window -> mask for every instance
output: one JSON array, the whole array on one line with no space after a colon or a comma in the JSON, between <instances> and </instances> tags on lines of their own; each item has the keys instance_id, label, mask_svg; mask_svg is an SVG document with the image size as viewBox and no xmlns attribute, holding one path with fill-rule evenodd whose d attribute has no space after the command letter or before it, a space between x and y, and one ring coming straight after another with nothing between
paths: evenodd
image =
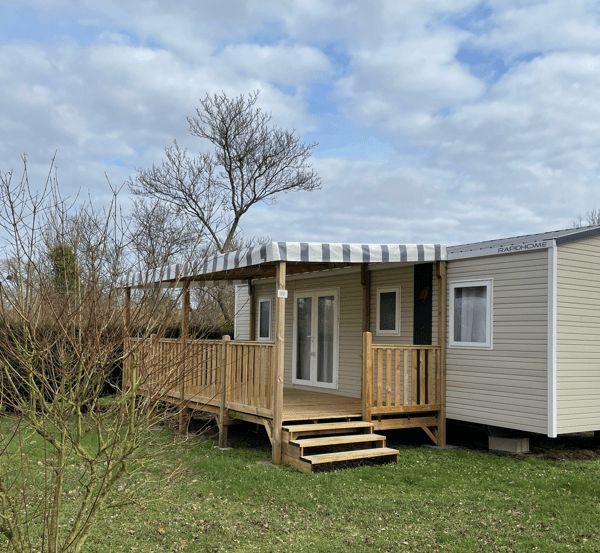
<instances>
[{"instance_id":1,"label":"window","mask_svg":"<svg viewBox=\"0 0 600 553\"><path fill-rule=\"evenodd\" d=\"M492 301L493 279L450 282L450 347L492 348Z\"/></svg>"},{"instance_id":2,"label":"window","mask_svg":"<svg viewBox=\"0 0 600 553\"><path fill-rule=\"evenodd\" d=\"M392 288L377 288L377 328L376 335L385 335L400 336L400 287L394 287Z\"/></svg>"},{"instance_id":3,"label":"window","mask_svg":"<svg viewBox=\"0 0 600 553\"><path fill-rule=\"evenodd\" d=\"M266 341L271 340L271 299L259 299L258 319L258 340L264 340Z\"/></svg>"}]
</instances>

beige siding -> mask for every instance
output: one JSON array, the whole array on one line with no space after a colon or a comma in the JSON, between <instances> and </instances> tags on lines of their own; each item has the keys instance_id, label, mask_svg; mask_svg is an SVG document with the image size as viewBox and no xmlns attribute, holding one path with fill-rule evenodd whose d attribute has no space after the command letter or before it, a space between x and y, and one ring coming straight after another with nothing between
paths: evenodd
<instances>
[{"instance_id":1,"label":"beige siding","mask_svg":"<svg viewBox=\"0 0 600 553\"><path fill-rule=\"evenodd\" d=\"M414 275L414 270L413 266L408 266L404 268L372 271L371 279L370 318L370 330L373 336L373 343L380 344L390 344L409 345L413 343ZM400 315L400 336L377 336L377 290L381 288L398 287L400 287L401 304Z\"/></svg>"},{"instance_id":2,"label":"beige siding","mask_svg":"<svg viewBox=\"0 0 600 553\"><path fill-rule=\"evenodd\" d=\"M296 278L289 278L286 283L288 294L285 313L285 365L284 384L287 388L292 386L293 321L294 293L302 291L310 292L329 289L337 289L339 293L339 354L338 389L323 389L324 392L342 395L350 397L360 397L361 389L361 362L362 340L361 334L362 318L362 290L359 271L333 271L318 276L310 275L306 279ZM274 295L274 282L257 284L257 297ZM295 387L302 388L302 386L294 385Z\"/></svg>"},{"instance_id":3,"label":"beige siding","mask_svg":"<svg viewBox=\"0 0 600 553\"><path fill-rule=\"evenodd\" d=\"M339 270L292 278L288 278L286 285L289 295L286 301L285 326L285 367L284 386L292 387L293 319L294 293L301 291L309 292L322 290L337 289L339 293L339 353L338 386L337 390L323 389L324 392L359 398L361 397L362 349L362 291L360 270L355 269L351 270ZM371 329L375 341L382 343L412 344L413 332L413 280L414 270L412 264L383 270L372 270L371 293ZM399 286L401 287L401 335L396 337L389 336L375 337L377 287ZM437 281L433 265L433 344L437 343ZM274 295L274 282L257 283L257 297ZM293 385L299 388L303 386Z\"/></svg>"},{"instance_id":4,"label":"beige siding","mask_svg":"<svg viewBox=\"0 0 600 553\"><path fill-rule=\"evenodd\" d=\"M600 238L593 238L558 247L557 264L557 406L558 432L562 433L600 429L600 281L598 271L600 264Z\"/></svg>"},{"instance_id":5,"label":"beige siding","mask_svg":"<svg viewBox=\"0 0 600 553\"><path fill-rule=\"evenodd\" d=\"M407 265L390 269L383 269L373 270L371 275L370 322L370 330L373 335L373 343L382 344L413 345L414 293L414 265ZM400 331L400 336L377 336L377 288L397 287L401 288L400 292L401 296ZM435 270L435 263L432 267L432 312L432 344L437 344L437 308L438 304L437 292L438 288Z\"/></svg>"},{"instance_id":6,"label":"beige siding","mask_svg":"<svg viewBox=\"0 0 600 553\"><path fill-rule=\"evenodd\" d=\"M236 340L249 340L250 338L249 334L250 310L250 298L248 294L248 289L247 285L239 285L235 287L235 308L234 331L234 336Z\"/></svg>"},{"instance_id":7,"label":"beige siding","mask_svg":"<svg viewBox=\"0 0 600 553\"><path fill-rule=\"evenodd\" d=\"M328 289L337 289L339 293L339 347L338 386L337 390L325 389L329 393L335 393L350 397L361 397L361 362L362 340L361 334L362 318L362 287L360 281L360 272L343 273L333 272L323 274L323 276L315 278L293 280L288 283L289 299L286 303L286 336L285 353L286 365L285 386L292 386L293 321L294 293L302 291L309 292Z\"/></svg>"},{"instance_id":8,"label":"beige siding","mask_svg":"<svg viewBox=\"0 0 600 553\"><path fill-rule=\"evenodd\" d=\"M447 417L453 419L543 433L547 433L547 374L548 264L547 249L537 251L452 261L448 262L448 282L466 280L493 278L493 349L474 349L447 347Z\"/></svg>"}]
</instances>

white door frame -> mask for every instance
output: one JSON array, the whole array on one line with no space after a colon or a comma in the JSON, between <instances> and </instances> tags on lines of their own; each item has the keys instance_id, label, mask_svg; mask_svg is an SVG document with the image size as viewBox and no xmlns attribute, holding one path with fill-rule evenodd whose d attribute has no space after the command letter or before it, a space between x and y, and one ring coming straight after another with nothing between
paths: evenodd
<instances>
[{"instance_id":1,"label":"white door frame","mask_svg":"<svg viewBox=\"0 0 600 553\"><path fill-rule=\"evenodd\" d=\"M292 365L292 383L299 385L323 388L338 389L339 334L339 315L340 311L339 288L331 288L329 289L298 291L294 292L293 321L293 342ZM317 339L318 309L317 305L318 298L323 296L333 296L335 305L334 322L333 366L331 383L317 381L317 359L316 354L318 346ZM297 299L301 297L311 297L313 301L313 305L311 313L311 349L310 380L304 380L296 378L298 343Z\"/></svg>"}]
</instances>

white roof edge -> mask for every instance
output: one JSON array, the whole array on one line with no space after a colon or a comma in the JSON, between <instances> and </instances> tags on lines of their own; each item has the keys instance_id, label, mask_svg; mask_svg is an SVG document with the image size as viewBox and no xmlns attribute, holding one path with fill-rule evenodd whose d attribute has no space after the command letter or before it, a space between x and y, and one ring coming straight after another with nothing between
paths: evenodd
<instances>
[{"instance_id":1,"label":"white roof edge","mask_svg":"<svg viewBox=\"0 0 600 553\"><path fill-rule=\"evenodd\" d=\"M574 228L543 233L498 239L447 247L447 260L452 260L514 253L542 249L546 249L551 246L553 239L558 245L600 235L600 225Z\"/></svg>"}]
</instances>

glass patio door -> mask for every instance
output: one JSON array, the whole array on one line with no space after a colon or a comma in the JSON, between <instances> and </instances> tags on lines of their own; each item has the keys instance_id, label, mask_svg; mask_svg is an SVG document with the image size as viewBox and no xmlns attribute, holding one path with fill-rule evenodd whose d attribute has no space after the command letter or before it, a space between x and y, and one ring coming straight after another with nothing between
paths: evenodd
<instances>
[{"instance_id":1,"label":"glass patio door","mask_svg":"<svg viewBox=\"0 0 600 553\"><path fill-rule=\"evenodd\" d=\"M293 383L332 388L337 388L338 330L338 296L337 291L322 291L324 292L299 293L295 294L294 315L294 366Z\"/></svg>"}]
</instances>

